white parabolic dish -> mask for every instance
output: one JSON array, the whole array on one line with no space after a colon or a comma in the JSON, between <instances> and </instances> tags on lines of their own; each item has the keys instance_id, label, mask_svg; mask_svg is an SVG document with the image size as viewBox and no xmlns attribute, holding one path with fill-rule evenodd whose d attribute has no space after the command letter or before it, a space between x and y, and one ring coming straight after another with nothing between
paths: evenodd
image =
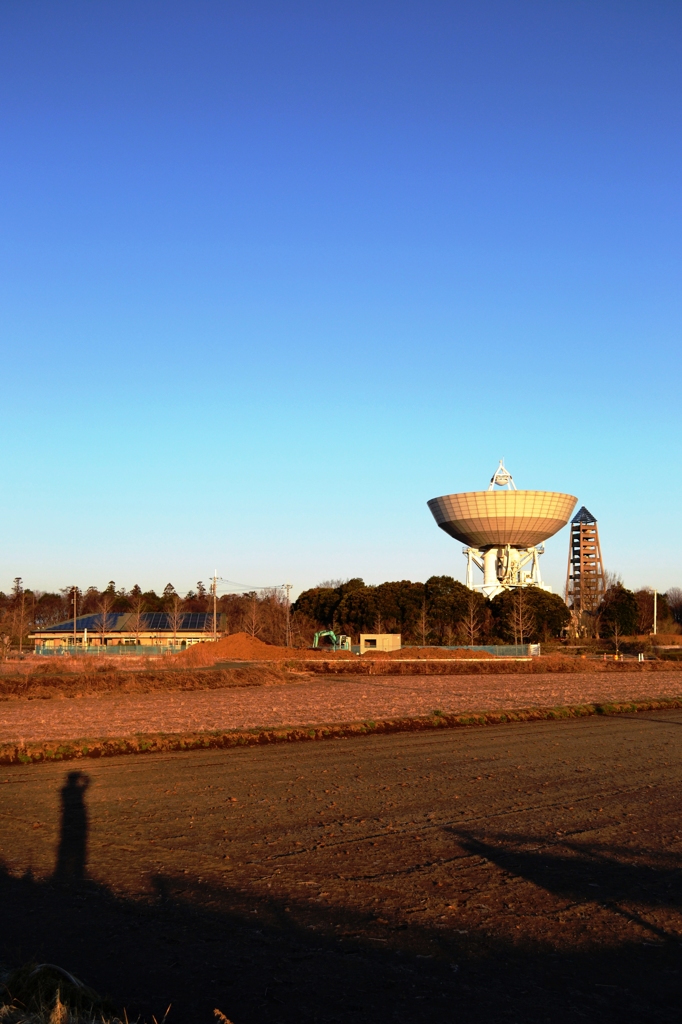
<instances>
[{"instance_id":1,"label":"white parabolic dish","mask_svg":"<svg viewBox=\"0 0 682 1024\"><path fill-rule=\"evenodd\" d=\"M429 500L428 505L439 527L455 539L469 546L480 549L510 545L515 548L528 548L539 544L553 535L566 525L577 502L576 496L557 492L522 490L486 490L446 495Z\"/></svg>"}]
</instances>

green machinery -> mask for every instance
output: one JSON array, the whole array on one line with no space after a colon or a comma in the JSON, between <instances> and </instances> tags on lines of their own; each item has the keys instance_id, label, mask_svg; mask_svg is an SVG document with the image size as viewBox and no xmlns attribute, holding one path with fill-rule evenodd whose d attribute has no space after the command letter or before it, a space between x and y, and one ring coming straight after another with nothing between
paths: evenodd
<instances>
[{"instance_id":1,"label":"green machinery","mask_svg":"<svg viewBox=\"0 0 682 1024\"><path fill-rule=\"evenodd\" d=\"M343 634L337 636L333 630L325 630L315 633L313 641L313 649L319 649L319 640L324 637L328 637L331 642L334 651L339 650L351 651L351 637Z\"/></svg>"}]
</instances>

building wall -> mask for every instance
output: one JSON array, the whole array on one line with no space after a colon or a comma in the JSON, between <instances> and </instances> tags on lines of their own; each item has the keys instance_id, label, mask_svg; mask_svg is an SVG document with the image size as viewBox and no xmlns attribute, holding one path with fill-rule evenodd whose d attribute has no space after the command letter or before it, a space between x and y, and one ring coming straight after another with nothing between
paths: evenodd
<instances>
[{"instance_id":1,"label":"building wall","mask_svg":"<svg viewBox=\"0 0 682 1024\"><path fill-rule=\"evenodd\" d=\"M36 633L31 635L36 647L42 646L51 647L73 646L73 632L61 634L49 633ZM139 639L139 646L173 646L173 632L168 633L159 631L153 634L149 633L141 633ZM213 640L212 635L203 633L195 634L177 632L175 640L175 646L180 647ZM138 645L138 639L134 636L117 633L104 635L105 646ZM101 647L101 636L88 634L87 641L87 647ZM76 633L76 646L83 646L83 632Z\"/></svg>"},{"instance_id":2,"label":"building wall","mask_svg":"<svg viewBox=\"0 0 682 1024\"><path fill-rule=\"evenodd\" d=\"M360 634L360 654L364 654L367 651L391 651L401 649L401 634Z\"/></svg>"}]
</instances>

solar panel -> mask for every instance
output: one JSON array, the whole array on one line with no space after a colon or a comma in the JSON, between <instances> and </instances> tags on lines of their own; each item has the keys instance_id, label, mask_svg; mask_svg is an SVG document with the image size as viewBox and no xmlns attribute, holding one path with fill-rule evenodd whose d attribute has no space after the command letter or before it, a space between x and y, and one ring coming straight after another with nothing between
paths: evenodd
<instances>
[{"instance_id":1,"label":"solar panel","mask_svg":"<svg viewBox=\"0 0 682 1024\"><path fill-rule=\"evenodd\" d=\"M89 633L101 632L103 625L106 632L131 631L130 612L125 614L108 612L104 621L101 613L95 613L79 616L76 621L77 632L83 632L86 628ZM212 615L208 613L187 612L181 614L177 627L177 632L201 632L209 630L212 626ZM163 612L143 613L143 631L173 632L173 628L168 614ZM55 633L73 633L73 618L58 624L47 627L40 632Z\"/></svg>"},{"instance_id":2,"label":"solar panel","mask_svg":"<svg viewBox=\"0 0 682 1024\"><path fill-rule=\"evenodd\" d=\"M188 631L189 630L202 630L206 628L206 624L209 617L206 613L195 613L187 613L183 616L181 629Z\"/></svg>"},{"instance_id":3,"label":"solar panel","mask_svg":"<svg viewBox=\"0 0 682 1024\"><path fill-rule=\"evenodd\" d=\"M76 627L77 631L82 631L86 629L90 632L101 630L102 622L100 614L90 614L83 616L78 616L76 622ZM73 632L74 624L73 619L48 627L40 632L64 632L68 631ZM106 630L111 631L115 626L120 616L115 613L109 613L106 618Z\"/></svg>"},{"instance_id":4,"label":"solar panel","mask_svg":"<svg viewBox=\"0 0 682 1024\"><path fill-rule=\"evenodd\" d=\"M167 615L164 613L157 612L155 613L147 613L144 617L146 621L146 628L150 630L166 630L169 628Z\"/></svg>"}]
</instances>

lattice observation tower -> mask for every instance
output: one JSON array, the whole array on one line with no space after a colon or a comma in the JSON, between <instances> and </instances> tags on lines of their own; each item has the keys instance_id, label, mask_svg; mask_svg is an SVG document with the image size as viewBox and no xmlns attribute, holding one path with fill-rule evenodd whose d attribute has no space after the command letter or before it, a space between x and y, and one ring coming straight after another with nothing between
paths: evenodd
<instances>
[{"instance_id":1,"label":"lattice observation tower","mask_svg":"<svg viewBox=\"0 0 682 1024\"><path fill-rule=\"evenodd\" d=\"M584 505L571 521L566 589L566 602L578 616L583 612L593 614L597 609L605 593L605 581L597 521Z\"/></svg>"}]
</instances>

